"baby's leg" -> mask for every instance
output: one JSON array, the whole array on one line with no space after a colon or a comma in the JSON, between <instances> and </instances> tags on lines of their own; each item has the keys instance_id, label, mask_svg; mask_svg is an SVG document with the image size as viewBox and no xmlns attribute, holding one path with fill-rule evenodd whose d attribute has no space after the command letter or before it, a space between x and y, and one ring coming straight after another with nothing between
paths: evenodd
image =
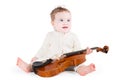
<instances>
[{"instance_id":1,"label":"baby's leg","mask_svg":"<svg viewBox=\"0 0 120 80\"><path fill-rule=\"evenodd\" d=\"M95 71L95 65L92 63L87 66L80 66L77 68L77 72L82 76L86 76L85 75L94 71Z\"/></svg>"},{"instance_id":2,"label":"baby's leg","mask_svg":"<svg viewBox=\"0 0 120 80\"><path fill-rule=\"evenodd\" d=\"M32 70L31 69L31 65L26 63L27 62L25 62L20 58L18 56L17 63L16 65L20 68L26 72L31 72Z\"/></svg>"}]
</instances>

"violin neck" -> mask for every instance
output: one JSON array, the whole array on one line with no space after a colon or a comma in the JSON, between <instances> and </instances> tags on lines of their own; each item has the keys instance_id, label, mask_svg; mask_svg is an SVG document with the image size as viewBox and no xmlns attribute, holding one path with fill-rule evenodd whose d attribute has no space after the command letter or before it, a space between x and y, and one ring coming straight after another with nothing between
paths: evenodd
<instances>
[{"instance_id":1,"label":"violin neck","mask_svg":"<svg viewBox=\"0 0 120 80\"><path fill-rule=\"evenodd\" d=\"M82 49L84 50L75 51L63 54L67 56L65 57L73 56L74 55L83 54L86 50L87 49ZM92 47L94 48L89 48L93 50L94 50L98 48L99 47Z\"/></svg>"}]
</instances>

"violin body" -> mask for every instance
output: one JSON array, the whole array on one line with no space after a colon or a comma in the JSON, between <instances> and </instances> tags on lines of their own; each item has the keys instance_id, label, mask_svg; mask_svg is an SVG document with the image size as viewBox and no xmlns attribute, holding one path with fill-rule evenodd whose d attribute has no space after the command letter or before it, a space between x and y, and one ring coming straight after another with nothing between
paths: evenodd
<instances>
[{"instance_id":1,"label":"violin body","mask_svg":"<svg viewBox=\"0 0 120 80\"><path fill-rule=\"evenodd\" d=\"M76 55L68 57L58 60L57 60L53 63L51 63L43 67L41 67L37 69L36 70L36 74L43 77L51 77L56 75L62 72L70 66L76 66L84 62L85 62L86 58L85 59L85 54L80 54L82 55Z\"/></svg>"},{"instance_id":2,"label":"violin body","mask_svg":"<svg viewBox=\"0 0 120 80\"><path fill-rule=\"evenodd\" d=\"M35 73L36 74L43 77L51 77L56 75L64 71L66 71L64 70L71 66L76 66L86 61L86 55L85 50L80 50L82 51L78 51L70 53L64 54L67 56L59 60L57 60L53 62L51 61L53 60L51 60L46 63L41 65L41 63L40 65L38 61L38 63L36 62L34 63L33 64L33 70ZM101 51L107 53L108 51L108 46L104 46L103 50L102 48L95 47L90 49L95 49L98 51L96 52ZM36 63L38 64L36 65L36 64ZM36 66L35 68L35 64Z\"/></svg>"}]
</instances>

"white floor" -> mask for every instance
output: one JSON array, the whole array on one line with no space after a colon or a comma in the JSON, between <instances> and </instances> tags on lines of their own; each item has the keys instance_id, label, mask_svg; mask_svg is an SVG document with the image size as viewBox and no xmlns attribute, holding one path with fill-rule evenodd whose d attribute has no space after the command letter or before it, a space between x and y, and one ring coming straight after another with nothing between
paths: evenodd
<instances>
[{"instance_id":1,"label":"white floor","mask_svg":"<svg viewBox=\"0 0 120 80\"><path fill-rule=\"evenodd\" d=\"M0 55L0 75L1 73L0 79L9 80L110 80L119 80L120 78L119 71L120 73L120 62L119 64L120 58L120 28L119 30L120 24L120 4L119 0L76 0L72 1L58 0L44 0L40 2L40 0L31 1L29 0L22 0L18 1L14 0L1 0L0 3ZM81 45L84 48L88 47L86 46L93 47L97 46L100 47L104 47L102 46L107 45L111 48L110 49L107 55L101 52L98 53L95 51L91 54L86 57L89 62L95 63L96 67L96 71L85 76L81 76L74 72L63 72L56 76L48 78L44 78L36 75L33 73L26 73L17 67L16 64L17 57L20 57L25 61L29 63L30 59L33 57L40 47L41 46L45 36L47 32L53 30L51 26L49 16L49 12L55 7L60 5L62 5L69 8L73 14L73 24L72 31L76 33L80 39Z\"/></svg>"},{"instance_id":2,"label":"white floor","mask_svg":"<svg viewBox=\"0 0 120 80\"><path fill-rule=\"evenodd\" d=\"M95 53L97 52L93 52L93 54L92 54L88 56L87 55L87 60L88 60L96 64L96 71L85 76L81 76L75 72L66 72L68 71L59 74L59 75L52 77L48 78L44 78L36 75L33 73L26 73L20 69L15 65L16 59L16 57L12 57L15 59L10 59L9 57L9 60L3 61L1 64L1 78L5 80L9 80L7 79L14 80L19 80L17 79L24 80L39 80L37 79L44 80L67 80L65 79L70 80L74 80L72 79L78 80L82 79L83 80L92 80L90 79L96 80L100 80L107 79L105 80L112 79L110 80L116 79L120 79L119 73L120 71L119 58L114 51L113 49L113 52L111 51L108 52L108 54L104 54L100 52L100 54Z\"/></svg>"}]
</instances>

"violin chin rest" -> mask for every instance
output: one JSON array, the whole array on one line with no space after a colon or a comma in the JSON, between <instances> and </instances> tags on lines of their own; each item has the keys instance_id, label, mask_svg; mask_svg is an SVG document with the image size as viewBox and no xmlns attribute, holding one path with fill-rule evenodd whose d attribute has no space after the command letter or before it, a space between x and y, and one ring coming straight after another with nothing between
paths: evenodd
<instances>
[{"instance_id":1,"label":"violin chin rest","mask_svg":"<svg viewBox=\"0 0 120 80\"><path fill-rule=\"evenodd\" d=\"M43 63L39 61L37 61L32 64L32 68L34 73L37 73L36 70L37 69L43 65Z\"/></svg>"}]
</instances>

